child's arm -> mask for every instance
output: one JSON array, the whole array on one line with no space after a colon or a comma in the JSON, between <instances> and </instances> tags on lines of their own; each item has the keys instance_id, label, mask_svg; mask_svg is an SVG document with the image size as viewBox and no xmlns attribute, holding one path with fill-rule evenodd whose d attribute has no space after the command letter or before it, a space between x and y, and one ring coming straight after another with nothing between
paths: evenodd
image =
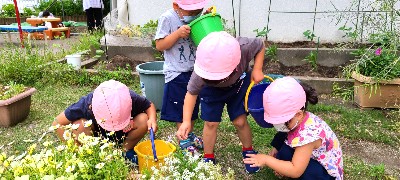
<instances>
[{"instance_id":1,"label":"child's arm","mask_svg":"<svg viewBox=\"0 0 400 180\"><path fill-rule=\"evenodd\" d=\"M259 52L256 55L254 59L254 65L252 73L252 81L256 82L254 83L256 84L263 80L264 78L264 74L262 70L263 66L265 50L265 46L263 42L263 45Z\"/></svg>"},{"instance_id":2,"label":"child's arm","mask_svg":"<svg viewBox=\"0 0 400 180\"><path fill-rule=\"evenodd\" d=\"M267 166L275 171L280 174L292 178L297 178L301 176L304 172L308 165L312 154L312 151L321 145L321 141L320 139L310 143L302 146L296 147L292 160L293 161L288 161L280 160L268 155L262 154L247 154L248 158L244 159L244 163L248 164L252 164L251 167L256 167Z\"/></svg>"},{"instance_id":3,"label":"child's arm","mask_svg":"<svg viewBox=\"0 0 400 180\"><path fill-rule=\"evenodd\" d=\"M188 134L191 130L191 121L192 115L197 98L198 95L193 95L188 92L187 92L184 100L183 113L183 121L181 125L178 130L176 136L177 134L178 139L183 140L188 138Z\"/></svg>"},{"instance_id":4,"label":"child's arm","mask_svg":"<svg viewBox=\"0 0 400 180\"><path fill-rule=\"evenodd\" d=\"M181 38L186 38L189 36L191 28L187 25L183 25L178 29L164 38L156 40L156 49L159 51L163 51L169 49Z\"/></svg>"},{"instance_id":5,"label":"child's arm","mask_svg":"<svg viewBox=\"0 0 400 180\"><path fill-rule=\"evenodd\" d=\"M147 125L149 131L151 127L152 129L153 127L153 131L156 132L157 130L157 123L156 119L157 119L156 113L156 109L153 103L151 103L149 108L145 110L146 113L149 119L148 118Z\"/></svg>"}]
</instances>

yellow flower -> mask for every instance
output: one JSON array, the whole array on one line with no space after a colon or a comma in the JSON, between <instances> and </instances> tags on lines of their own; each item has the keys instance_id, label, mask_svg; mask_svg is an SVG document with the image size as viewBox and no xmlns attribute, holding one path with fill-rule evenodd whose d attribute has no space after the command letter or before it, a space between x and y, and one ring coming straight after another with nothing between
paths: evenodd
<instances>
[{"instance_id":1,"label":"yellow flower","mask_svg":"<svg viewBox=\"0 0 400 180\"><path fill-rule=\"evenodd\" d=\"M28 154L31 155L35 149L37 145L36 144L32 144L28 149Z\"/></svg>"},{"instance_id":2,"label":"yellow flower","mask_svg":"<svg viewBox=\"0 0 400 180\"><path fill-rule=\"evenodd\" d=\"M84 122L84 127L90 127L92 124L92 120L88 120Z\"/></svg>"},{"instance_id":3,"label":"yellow flower","mask_svg":"<svg viewBox=\"0 0 400 180\"><path fill-rule=\"evenodd\" d=\"M87 150L86 148L86 152L91 155L92 153L93 155L93 150L89 148Z\"/></svg>"},{"instance_id":4,"label":"yellow flower","mask_svg":"<svg viewBox=\"0 0 400 180\"><path fill-rule=\"evenodd\" d=\"M112 131L106 135L111 136L115 134L115 131Z\"/></svg>"},{"instance_id":5,"label":"yellow flower","mask_svg":"<svg viewBox=\"0 0 400 180\"><path fill-rule=\"evenodd\" d=\"M14 170L14 176L18 176L22 174L23 172L23 171L22 167L16 167ZM28 178L29 180L29 177Z\"/></svg>"},{"instance_id":6,"label":"yellow flower","mask_svg":"<svg viewBox=\"0 0 400 180\"><path fill-rule=\"evenodd\" d=\"M296 146L297 145L299 141L299 137L297 137L293 139L291 143L293 145L291 146Z\"/></svg>"}]
</instances>

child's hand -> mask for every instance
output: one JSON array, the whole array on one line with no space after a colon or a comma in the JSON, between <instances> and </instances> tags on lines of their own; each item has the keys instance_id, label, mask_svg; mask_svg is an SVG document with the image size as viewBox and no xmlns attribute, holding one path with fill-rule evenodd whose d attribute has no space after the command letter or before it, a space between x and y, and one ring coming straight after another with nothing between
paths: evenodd
<instances>
[{"instance_id":1,"label":"child's hand","mask_svg":"<svg viewBox=\"0 0 400 180\"><path fill-rule=\"evenodd\" d=\"M262 71L259 71L254 69L251 76L252 76L251 79L252 77L252 82L253 80L255 84L257 84L263 80L264 79L264 75Z\"/></svg>"},{"instance_id":2,"label":"child's hand","mask_svg":"<svg viewBox=\"0 0 400 180\"><path fill-rule=\"evenodd\" d=\"M176 133L177 138L180 140L184 140L188 138L188 134L190 131L191 125L192 124L188 123L183 122Z\"/></svg>"},{"instance_id":3,"label":"child's hand","mask_svg":"<svg viewBox=\"0 0 400 180\"><path fill-rule=\"evenodd\" d=\"M276 158L276 156L278 152L276 148L274 146L273 148L269 153L268 155Z\"/></svg>"},{"instance_id":4,"label":"child's hand","mask_svg":"<svg viewBox=\"0 0 400 180\"><path fill-rule=\"evenodd\" d=\"M184 25L180 27L176 32L180 38L187 38L189 36L191 28L187 25Z\"/></svg>"},{"instance_id":5,"label":"child's hand","mask_svg":"<svg viewBox=\"0 0 400 180\"><path fill-rule=\"evenodd\" d=\"M250 164L250 167L261 167L265 166L265 165L264 161L268 158L268 155L262 154L248 154L246 156L250 157L248 158L246 158L242 161L246 164Z\"/></svg>"},{"instance_id":6,"label":"child's hand","mask_svg":"<svg viewBox=\"0 0 400 180\"><path fill-rule=\"evenodd\" d=\"M155 119L149 119L147 122L148 131L150 131L150 128L153 128L154 133L158 132L157 131L157 123Z\"/></svg>"}]
</instances>

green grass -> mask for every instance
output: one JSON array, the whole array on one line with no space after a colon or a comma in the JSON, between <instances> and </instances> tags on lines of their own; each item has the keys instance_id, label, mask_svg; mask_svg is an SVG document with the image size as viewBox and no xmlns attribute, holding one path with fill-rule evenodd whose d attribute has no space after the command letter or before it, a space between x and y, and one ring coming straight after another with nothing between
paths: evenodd
<instances>
[{"instance_id":1,"label":"green grass","mask_svg":"<svg viewBox=\"0 0 400 180\"><path fill-rule=\"evenodd\" d=\"M85 95L96 87L96 85L88 86L69 86L53 84L43 84L37 87L38 93L34 94L32 100L31 113L25 121L11 128L0 128L0 135L3 139L0 143L0 147L4 145L3 150L11 153L16 151L21 152L31 143L22 140L33 140L37 139L47 130L54 118L56 116L72 103L76 102L81 96ZM324 119L332 128L340 138L369 141L379 143L388 144L396 148L400 147L399 136L399 131L398 118L392 116L387 117L387 111L377 110L361 110L353 108L347 108L340 106L321 104L323 105L310 106L309 110ZM260 172L253 175L249 175L245 172L241 154L241 144L236 134L236 131L229 119L226 112L224 112L222 121L219 127L217 142L215 150L218 162L221 166L226 168L230 167L235 171L236 179L277 179L270 168L263 168ZM394 178L386 174L385 165L372 165L364 163L358 157L344 157L345 171L345 179L387 179ZM247 116L252 129L254 146L260 153L268 153L271 147L269 144L276 131L273 129L266 129L260 128L250 116ZM175 138L176 126L172 123L163 121L159 121L159 130L156 135L158 139ZM195 133L201 136L202 132L203 122L199 119L195 124ZM141 92L136 79L134 84L128 86L137 92ZM54 134L48 137L55 139ZM13 144L8 145L11 141Z\"/></svg>"}]
</instances>

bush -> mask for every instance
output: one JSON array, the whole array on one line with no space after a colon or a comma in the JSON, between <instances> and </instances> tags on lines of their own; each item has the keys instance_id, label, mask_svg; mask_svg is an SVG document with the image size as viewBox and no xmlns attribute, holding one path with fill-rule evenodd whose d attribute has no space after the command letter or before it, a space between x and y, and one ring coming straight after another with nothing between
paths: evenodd
<instances>
[{"instance_id":1,"label":"bush","mask_svg":"<svg viewBox=\"0 0 400 180\"><path fill-rule=\"evenodd\" d=\"M28 8L25 7L23 10L24 14L23 12L23 16L28 17L32 16L33 14L34 16L34 11L32 9Z\"/></svg>"},{"instance_id":2,"label":"bush","mask_svg":"<svg viewBox=\"0 0 400 180\"><path fill-rule=\"evenodd\" d=\"M77 1L72 0L68 0L58 1L53 4L49 9L49 7L54 1L55 0L51 1L40 1L39 5L35 8L37 12L40 12L45 10L48 8L49 12L53 13L56 16L62 16L63 14L62 10L64 7L64 15L69 16L83 15L86 13L83 11L82 0L75 0Z\"/></svg>"},{"instance_id":3,"label":"bush","mask_svg":"<svg viewBox=\"0 0 400 180\"><path fill-rule=\"evenodd\" d=\"M4 4L2 7L1 12L2 16L9 17L14 17L16 16L15 12L15 8L14 4Z\"/></svg>"}]
</instances>

